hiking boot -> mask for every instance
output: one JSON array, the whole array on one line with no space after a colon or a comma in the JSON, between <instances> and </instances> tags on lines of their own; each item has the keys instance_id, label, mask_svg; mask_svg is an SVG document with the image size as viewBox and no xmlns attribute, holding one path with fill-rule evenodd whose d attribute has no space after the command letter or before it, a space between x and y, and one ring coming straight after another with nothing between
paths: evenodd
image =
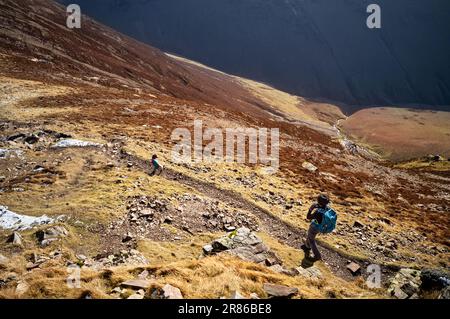
<instances>
[{"instance_id":1,"label":"hiking boot","mask_svg":"<svg viewBox=\"0 0 450 319\"><path fill-rule=\"evenodd\" d=\"M308 260L312 262L320 261L321 259L321 257L320 256L316 257L316 256L311 257L312 256L308 257Z\"/></svg>"},{"instance_id":2,"label":"hiking boot","mask_svg":"<svg viewBox=\"0 0 450 319\"><path fill-rule=\"evenodd\" d=\"M309 253L311 250L312 249L308 247L304 244L300 247L304 252L309 254Z\"/></svg>"}]
</instances>

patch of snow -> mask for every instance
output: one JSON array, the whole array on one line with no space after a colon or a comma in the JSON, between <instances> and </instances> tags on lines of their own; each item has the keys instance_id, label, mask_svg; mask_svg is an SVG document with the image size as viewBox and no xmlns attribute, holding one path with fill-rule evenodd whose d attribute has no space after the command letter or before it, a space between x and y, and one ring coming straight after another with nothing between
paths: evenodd
<instances>
[{"instance_id":1,"label":"patch of snow","mask_svg":"<svg viewBox=\"0 0 450 319\"><path fill-rule=\"evenodd\" d=\"M53 223L54 219L50 218L45 215L38 217L24 215L18 214L8 210L8 207L4 206L0 206L0 228L9 229L16 231L20 231L32 228L41 225Z\"/></svg>"},{"instance_id":2,"label":"patch of snow","mask_svg":"<svg viewBox=\"0 0 450 319\"><path fill-rule=\"evenodd\" d=\"M97 147L101 146L101 144L92 142L79 140L75 139L66 139L59 141L51 147L58 148L77 147Z\"/></svg>"}]
</instances>

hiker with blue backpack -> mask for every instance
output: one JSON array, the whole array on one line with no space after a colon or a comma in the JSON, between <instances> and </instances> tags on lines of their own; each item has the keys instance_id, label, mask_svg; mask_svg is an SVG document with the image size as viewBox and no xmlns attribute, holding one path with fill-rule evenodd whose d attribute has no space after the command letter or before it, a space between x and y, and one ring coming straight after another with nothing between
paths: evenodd
<instances>
[{"instance_id":1,"label":"hiker with blue backpack","mask_svg":"<svg viewBox=\"0 0 450 319\"><path fill-rule=\"evenodd\" d=\"M322 194L317 197L317 202L312 205L308 210L307 219L312 221L309 227L307 237L304 244L301 248L305 251L305 254L308 258L311 250L312 250L314 257L309 259L316 261L321 260L321 255L317 247L316 240L316 236L320 233L330 233L336 228L337 215L335 211L329 207L330 200L327 195Z\"/></svg>"}]
</instances>

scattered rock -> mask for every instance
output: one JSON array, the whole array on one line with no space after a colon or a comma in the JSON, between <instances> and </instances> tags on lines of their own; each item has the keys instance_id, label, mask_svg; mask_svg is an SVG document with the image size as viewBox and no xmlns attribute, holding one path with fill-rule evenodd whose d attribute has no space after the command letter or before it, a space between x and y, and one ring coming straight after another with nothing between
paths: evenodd
<instances>
[{"instance_id":1,"label":"scattered rock","mask_svg":"<svg viewBox=\"0 0 450 319\"><path fill-rule=\"evenodd\" d=\"M53 226L44 230L40 230L35 233L35 235L37 238L39 242L42 247L45 247L49 245L53 242L58 240L61 238L66 237L69 233L65 227L61 226Z\"/></svg>"},{"instance_id":2,"label":"scattered rock","mask_svg":"<svg viewBox=\"0 0 450 319\"><path fill-rule=\"evenodd\" d=\"M289 298L297 294L298 293L298 289L294 287L291 287L273 284L265 283L263 286L264 291L266 292L269 297L276 298Z\"/></svg>"},{"instance_id":3,"label":"scattered rock","mask_svg":"<svg viewBox=\"0 0 450 319\"><path fill-rule=\"evenodd\" d=\"M302 167L306 169L311 172L316 172L318 168L314 165L311 163L305 161L304 163L303 161Z\"/></svg>"},{"instance_id":4,"label":"scattered rock","mask_svg":"<svg viewBox=\"0 0 450 319\"><path fill-rule=\"evenodd\" d=\"M393 295L398 299L406 299L408 298L408 294L405 293L401 288L397 287L396 287L393 292Z\"/></svg>"},{"instance_id":5,"label":"scattered rock","mask_svg":"<svg viewBox=\"0 0 450 319\"><path fill-rule=\"evenodd\" d=\"M352 273L352 275L356 276L356 275L360 274L361 270L361 269L360 265L354 262L352 262L347 265L347 269Z\"/></svg>"},{"instance_id":6,"label":"scattered rock","mask_svg":"<svg viewBox=\"0 0 450 319\"><path fill-rule=\"evenodd\" d=\"M17 246L19 247L23 247L23 240L21 235L17 232L14 232L8 237L7 242Z\"/></svg>"},{"instance_id":7,"label":"scattered rock","mask_svg":"<svg viewBox=\"0 0 450 319\"><path fill-rule=\"evenodd\" d=\"M76 258L80 260L81 261L85 261L87 258L85 255L79 254L75 256L77 257Z\"/></svg>"},{"instance_id":8,"label":"scattered rock","mask_svg":"<svg viewBox=\"0 0 450 319\"><path fill-rule=\"evenodd\" d=\"M173 286L169 284L166 284L163 288L159 289L154 289L154 290L151 295L153 299L183 299L181 292L178 288Z\"/></svg>"},{"instance_id":9,"label":"scattered rock","mask_svg":"<svg viewBox=\"0 0 450 319\"><path fill-rule=\"evenodd\" d=\"M204 246L203 247L203 251L205 255L208 255L212 253L213 251L213 246L209 244L208 244Z\"/></svg>"},{"instance_id":10,"label":"scattered rock","mask_svg":"<svg viewBox=\"0 0 450 319\"><path fill-rule=\"evenodd\" d=\"M238 291L234 291L231 295L229 299L247 299L243 297Z\"/></svg>"},{"instance_id":11,"label":"scattered rock","mask_svg":"<svg viewBox=\"0 0 450 319\"><path fill-rule=\"evenodd\" d=\"M133 289L147 289L151 287L152 281L143 279L131 279L133 280L129 280L122 283L121 284L122 287L127 287Z\"/></svg>"},{"instance_id":12,"label":"scattered rock","mask_svg":"<svg viewBox=\"0 0 450 319\"><path fill-rule=\"evenodd\" d=\"M127 233L122 240L123 243L129 242L129 241L133 240L133 236L129 233Z\"/></svg>"},{"instance_id":13,"label":"scattered rock","mask_svg":"<svg viewBox=\"0 0 450 319\"><path fill-rule=\"evenodd\" d=\"M173 218L169 216L168 216L164 218L163 223L171 224L173 222Z\"/></svg>"},{"instance_id":14,"label":"scattered rock","mask_svg":"<svg viewBox=\"0 0 450 319\"><path fill-rule=\"evenodd\" d=\"M280 263L280 261L274 258L267 258L265 261L266 265L268 266L272 266Z\"/></svg>"},{"instance_id":15,"label":"scattered rock","mask_svg":"<svg viewBox=\"0 0 450 319\"><path fill-rule=\"evenodd\" d=\"M141 218L145 218L149 219L154 217L154 213L153 210L149 209L145 209L143 210L139 213L139 217Z\"/></svg>"},{"instance_id":16,"label":"scattered rock","mask_svg":"<svg viewBox=\"0 0 450 319\"><path fill-rule=\"evenodd\" d=\"M126 299L144 299L144 295L136 293L137 294L133 294L131 295Z\"/></svg>"},{"instance_id":17,"label":"scattered rock","mask_svg":"<svg viewBox=\"0 0 450 319\"><path fill-rule=\"evenodd\" d=\"M146 270L142 271L138 276L138 279L142 279L144 280L149 276L149 272Z\"/></svg>"},{"instance_id":18,"label":"scattered rock","mask_svg":"<svg viewBox=\"0 0 450 319\"><path fill-rule=\"evenodd\" d=\"M270 266L269 269L280 274L284 272L286 270L283 267L283 266L277 264L277 265Z\"/></svg>"},{"instance_id":19,"label":"scattered rock","mask_svg":"<svg viewBox=\"0 0 450 319\"><path fill-rule=\"evenodd\" d=\"M91 267L99 269L107 267L118 266L124 264L128 266L132 265L135 266L143 266L148 265L149 262L139 251L132 249L128 250L122 250L120 253L112 254L106 257L102 254L96 257L92 260L89 259L84 262L84 265L88 265Z\"/></svg>"},{"instance_id":20,"label":"scattered rock","mask_svg":"<svg viewBox=\"0 0 450 319\"><path fill-rule=\"evenodd\" d=\"M26 135L22 133L18 133L11 135L6 138L7 141L13 141L17 139L21 139L25 137Z\"/></svg>"},{"instance_id":21,"label":"scattered rock","mask_svg":"<svg viewBox=\"0 0 450 319\"><path fill-rule=\"evenodd\" d=\"M364 224L356 220L353 225L354 228L364 228Z\"/></svg>"},{"instance_id":22,"label":"scattered rock","mask_svg":"<svg viewBox=\"0 0 450 319\"><path fill-rule=\"evenodd\" d=\"M120 287L115 287L111 292L111 293L120 294L121 294L122 290Z\"/></svg>"},{"instance_id":23,"label":"scattered rock","mask_svg":"<svg viewBox=\"0 0 450 319\"><path fill-rule=\"evenodd\" d=\"M317 279L322 277L322 273L321 272L317 267L313 266L312 267L306 268L301 267L297 267L296 270L298 273L300 275L306 278L308 278Z\"/></svg>"},{"instance_id":24,"label":"scattered rock","mask_svg":"<svg viewBox=\"0 0 450 319\"><path fill-rule=\"evenodd\" d=\"M0 255L0 268L6 268L7 264L8 264L9 260L8 258L1 254Z\"/></svg>"},{"instance_id":25,"label":"scattered rock","mask_svg":"<svg viewBox=\"0 0 450 319\"><path fill-rule=\"evenodd\" d=\"M27 144L34 144L38 142L39 141L39 137L35 135L31 135L27 136L24 140Z\"/></svg>"},{"instance_id":26,"label":"scattered rock","mask_svg":"<svg viewBox=\"0 0 450 319\"><path fill-rule=\"evenodd\" d=\"M236 228L236 227L228 225L225 225L224 228L227 232L231 232L235 230Z\"/></svg>"},{"instance_id":27,"label":"scattered rock","mask_svg":"<svg viewBox=\"0 0 450 319\"><path fill-rule=\"evenodd\" d=\"M25 294L29 289L30 288L29 284L25 281L24 280L20 280L17 285L16 288L15 292L18 297L19 295L19 297Z\"/></svg>"}]
</instances>

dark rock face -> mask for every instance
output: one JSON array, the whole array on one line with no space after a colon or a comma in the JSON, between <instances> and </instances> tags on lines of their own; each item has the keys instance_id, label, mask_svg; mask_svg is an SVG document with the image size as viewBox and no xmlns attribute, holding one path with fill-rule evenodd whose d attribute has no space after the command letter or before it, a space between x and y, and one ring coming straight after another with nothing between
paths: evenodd
<instances>
[{"instance_id":1,"label":"dark rock face","mask_svg":"<svg viewBox=\"0 0 450 319\"><path fill-rule=\"evenodd\" d=\"M439 290L444 288L448 286L450 286L450 275L449 273L442 270L436 269L424 269L426 270L422 270L421 274L422 288L427 290L434 289Z\"/></svg>"},{"instance_id":2,"label":"dark rock face","mask_svg":"<svg viewBox=\"0 0 450 319\"><path fill-rule=\"evenodd\" d=\"M269 83L280 89L306 97L346 104L344 111L351 113L366 106L383 105L426 105L432 109L450 110L450 41L450 2L446 0L430 0L425 3L421 0L377 0L381 8L381 29L370 29L366 26L367 6L374 1L362 0L330 1L326 0L286 1L270 0L266 1L254 0L241 1L227 0L220 1L200 0L191 1L171 0L141 0L101 1L79 0L83 12L118 30L161 49L189 58L230 73ZM59 0L65 4L71 1Z\"/></svg>"}]
</instances>

